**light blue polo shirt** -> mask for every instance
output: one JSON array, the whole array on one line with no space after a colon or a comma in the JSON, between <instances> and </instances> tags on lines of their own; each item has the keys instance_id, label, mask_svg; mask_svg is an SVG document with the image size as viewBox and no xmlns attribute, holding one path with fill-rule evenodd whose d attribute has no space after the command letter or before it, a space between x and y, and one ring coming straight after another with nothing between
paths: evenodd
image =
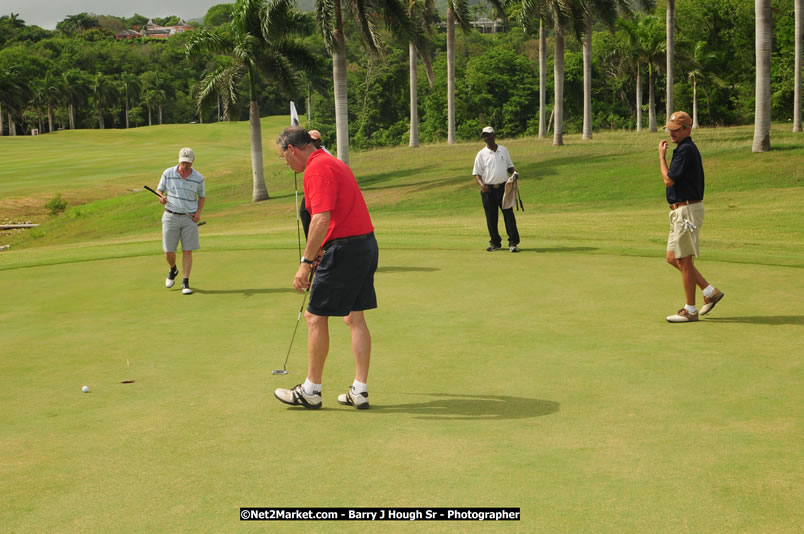
<instances>
[{"instance_id":1,"label":"light blue polo shirt","mask_svg":"<svg viewBox=\"0 0 804 534\"><path fill-rule=\"evenodd\" d=\"M194 214L198 209L198 198L205 197L204 177L193 168L190 175L187 179L183 179L179 173L178 165L169 168L164 171L158 185L157 190L161 192L166 192L168 201L165 205L166 209L175 213Z\"/></svg>"}]
</instances>

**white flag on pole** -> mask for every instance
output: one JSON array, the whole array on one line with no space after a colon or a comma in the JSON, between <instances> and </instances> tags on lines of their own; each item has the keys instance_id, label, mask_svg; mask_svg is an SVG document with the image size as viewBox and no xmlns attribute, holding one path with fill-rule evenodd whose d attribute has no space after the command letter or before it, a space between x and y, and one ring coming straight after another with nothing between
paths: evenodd
<instances>
[{"instance_id":1,"label":"white flag on pole","mask_svg":"<svg viewBox=\"0 0 804 534\"><path fill-rule=\"evenodd\" d=\"M290 101L291 126L298 126L301 124L300 123L297 111L295 105L294 101Z\"/></svg>"}]
</instances>

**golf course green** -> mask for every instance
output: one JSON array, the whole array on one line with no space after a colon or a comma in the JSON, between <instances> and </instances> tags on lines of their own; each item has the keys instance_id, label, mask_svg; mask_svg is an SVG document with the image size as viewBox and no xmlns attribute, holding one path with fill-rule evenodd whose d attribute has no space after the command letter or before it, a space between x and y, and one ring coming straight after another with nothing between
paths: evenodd
<instances>
[{"instance_id":1,"label":"golf course green","mask_svg":"<svg viewBox=\"0 0 804 534\"><path fill-rule=\"evenodd\" d=\"M593 141L566 134L564 147L552 148L550 139L498 139L508 148L520 174L524 212L518 211L521 253L485 252L488 236L471 164L483 142L352 152L350 163L365 194L381 251L376 284L379 307L365 314L373 337L369 411L338 405L335 398L352 383L354 369L347 328L333 317L321 411L308 411L278 403L272 391L305 380L307 332L302 320L290 354L287 377L270 374L284 362L303 296L291 287L298 261L293 172L279 158L274 141L289 118L273 116L262 121L267 201L252 204L248 123L169 125L126 130L68 131L34 137L0 137L0 220L42 223L34 229L0 232L0 293L0 530L8 532L230 532L247 530L295 532L799 532L804 521L804 367L804 137L774 124L771 153L751 154L752 127L694 130L707 173L706 220L701 232L700 271L726 295L714 310L695 324L669 324L664 319L684 305L679 273L664 262L668 222L656 147L666 133L596 132ZM160 204L142 185L155 186L182 146L193 147L208 190L199 250L194 255L191 296L163 286L167 267L161 248ZM426 521L242 523L238 511L243 507L519 507L519 522ZM58 194L68 205L54 216L44 206Z\"/></svg>"}]
</instances>

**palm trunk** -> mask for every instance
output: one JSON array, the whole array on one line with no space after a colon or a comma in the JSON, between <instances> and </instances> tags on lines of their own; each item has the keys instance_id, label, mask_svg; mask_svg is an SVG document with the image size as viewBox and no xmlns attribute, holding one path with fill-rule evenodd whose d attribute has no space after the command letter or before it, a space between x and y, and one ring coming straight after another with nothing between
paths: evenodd
<instances>
[{"instance_id":1,"label":"palm trunk","mask_svg":"<svg viewBox=\"0 0 804 534\"><path fill-rule=\"evenodd\" d=\"M794 105L793 132L802 132L801 106L802 102L802 40L804 40L802 25L804 16L804 10L802 7L802 0L795 0L795 51L794 74Z\"/></svg>"},{"instance_id":2,"label":"palm trunk","mask_svg":"<svg viewBox=\"0 0 804 534\"><path fill-rule=\"evenodd\" d=\"M161 104L159 104L158 108L158 112L159 124L162 125L162 110L163 108Z\"/></svg>"},{"instance_id":3,"label":"palm trunk","mask_svg":"<svg viewBox=\"0 0 804 534\"><path fill-rule=\"evenodd\" d=\"M49 100L48 105L48 118L49 132L53 132L54 130L54 124L55 120L54 115L54 108L53 104Z\"/></svg>"},{"instance_id":4,"label":"palm trunk","mask_svg":"<svg viewBox=\"0 0 804 534\"><path fill-rule=\"evenodd\" d=\"M583 101L583 130L582 139L592 139L592 106L591 97L592 59L591 55L592 41L592 17L587 14L585 18L585 32L583 44L583 84L584 88Z\"/></svg>"},{"instance_id":5,"label":"palm trunk","mask_svg":"<svg viewBox=\"0 0 804 534\"><path fill-rule=\"evenodd\" d=\"M649 132L657 132L657 124L655 107L655 103L654 86L652 73L653 71L653 65L649 63Z\"/></svg>"},{"instance_id":6,"label":"palm trunk","mask_svg":"<svg viewBox=\"0 0 804 534\"><path fill-rule=\"evenodd\" d=\"M347 88L346 55L346 50L341 13L340 2L336 2L336 22L335 41L336 49L333 53L333 76L335 105L336 129L337 157L345 163L349 164L349 137Z\"/></svg>"},{"instance_id":7,"label":"palm trunk","mask_svg":"<svg viewBox=\"0 0 804 534\"><path fill-rule=\"evenodd\" d=\"M99 129L103 130L104 128L104 120L103 116L101 102L97 103L97 108L99 124Z\"/></svg>"},{"instance_id":8,"label":"palm trunk","mask_svg":"<svg viewBox=\"0 0 804 534\"><path fill-rule=\"evenodd\" d=\"M73 103L68 104L69 125L71 130L75 130L75 109Z\"/></svg>"},{"instance_id":9,"label":"palm trunk","mask_svg":"<svg viewBox=\"0 0 804 534\"><path fill-rule=\"evenodd\" d=\"M250 101L249 110L249 120L251 144L251 153L253 180L253 202L267 200L269 197L265 182L263 162L260 116L258 102L254 99Z\"/></svg>"},{"instance_id":10,"label":"palm trunk","mask_svg":"<svg viewBox=\"0 0 804 534\"><path fill-rule=\"evenodd\" d=\"M693 76L693 119L692 128L695 129L699 128L697 108L697 79Z\"/></svg>"},{"instance_id":11,"label":"palm trunk","mask_svg":"<svg viewBox=\"0 0 804 534\"><path fill-rule=\"evenodd\" d=\"M151 126L152 126L152 121L151 106L148 106L148 125Z\"/></svg>"},{"instance_id":12,"label":"palm trunk","mask_svg":"<svg viewBox=\"0 0 804 534\"><path fill-rule=\"evenodd\" d=\"M642 109L641 111L642 100L641 70L639 65L637 62L636 85L636 129L637 133L641 132L642 128Z\"/></svg>"},{"instance_id":13,"label":"palm trunk","mask_svg":"<svg viewBox=\"0 0 804 534\"><path fill-rule=\"evenodd\" d=\"M418 130L417 89L417 47L413 42L409 42L409 54L410 112L409 135L409 147L419 147Z\"/></svg>"},{"instance_id":14,"label":"palm trunk","mask_svg":"<svg viewBox=\"0 0 804 534\"><path fill-rule=\"evenodd\" d=\"M546 103L546 58L547 54L546 47L546 37L543 18L540 18L539 41L539 129L538 138L544 138L546 134L545 127Z\"/></svg>"},{"instance_id":15,"label":"palm trunk","mask_svg":"<svg viewBox=\"0 0 804 534\"><path fill-rule=\"evenodd\" d=\"M125 119L126 128L127 130L130 126L129 113L129 101L128 94L126 94L125 103Z\"/></svg>"},{"instance_id":16,"label":"palm trunk","mask_svg":"<svg viewBox=\"0 0 804 534\"><path fill-rule=\"evenodd\" d=\"M554 32L554 39L555 43L554 48L554 125L553 146L563 146L563 97L564 75L564 39L563 30L560 25L556 22Z\"/></svg>"},{"instance_id":17,"label":"palm trunk","mask_svg":"<svg viewBox=\"0 0 804 534\"><path fill-rule=\"evenodd\" d=\"M667 0L666 17L666 70L667 74L666 83L666 117L665 121L668 121L670 116L674 110L673 90L674 80L674 72L673 68L674 58L674 16L675 0Z\"/></svg>"},{"instance_id":18,"label":"palm trunk","mask_svg":"<svg viewBox=\"0 0 804 534\"><path fill-rule=\"evenodd\" d=\"M455 31L454 27L455 23L455 17L454 12L451 7L448 7L447 14L447 63L448 75L447 79L448 91L448 144L456 144L455 121Z\"/></svg>"},{"instance_id":19,"label":"palm trunk","mask_svg":"<svg viewBox=\"0 0 804 534\"><path fill-rule=\"evenodd\" d=\"M755 54L756 70L755 123L752 152L765 152L770 150L770 126L771 122L770 79L771 45L772 34L771 29L771 15L770 0L755 0L756 32Z\"/></svg>"}]
</instances>

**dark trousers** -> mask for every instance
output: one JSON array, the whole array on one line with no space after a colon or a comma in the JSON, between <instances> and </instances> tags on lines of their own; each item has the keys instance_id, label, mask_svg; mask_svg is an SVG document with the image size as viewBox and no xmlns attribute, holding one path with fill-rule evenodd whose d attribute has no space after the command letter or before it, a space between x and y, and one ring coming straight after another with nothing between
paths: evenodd
<instances>
[{"instance_id":1,"label":"dark trousers","mask_svg":"<svg viewBox=\"0 0 804 534\"><path fill-rule=\"evenodd\" d=\"M508 237L509 246L518 245L520 240L513 208L506 209L502 209L502 201L505 189L504 184L502 184L497 188L489 186L489 192L481 192L481 196L486 218L490 239L490 245L498 247L501 247L502 239L498 230L498 209L502 211L506 230Z\"/></svg>"},{"instance_id":2,"label":"dark trousers","mask_svg":"<svg viewBox=\"0 0 804 534\"><path fill-rule=\"evenodd\" d=\"M306 239L309 232L309 228L311 220L311 214L307 209L305 205L305 199L302 194L299 210L299 215Z\"/></svg>"}]
</instances>

